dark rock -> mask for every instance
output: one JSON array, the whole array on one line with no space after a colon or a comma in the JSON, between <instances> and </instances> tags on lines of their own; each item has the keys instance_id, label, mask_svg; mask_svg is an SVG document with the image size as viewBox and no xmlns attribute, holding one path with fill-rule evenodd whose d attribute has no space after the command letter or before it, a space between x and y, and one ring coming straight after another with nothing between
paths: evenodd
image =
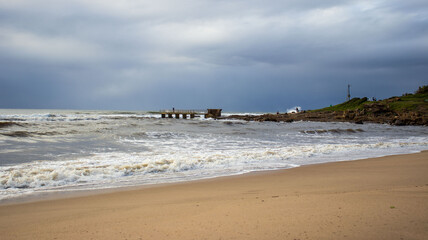
<instances>
[{"instance_id":1,"label":"dark rock","mask_svg":"<svg viewBox=\"0 0 428 240\"><path fill-rule=\"evenodd\" d=\"M393 120L392 125L399 126L404 126L405 125L403 121L398 119L394 121Z\"/></svg>"},{"instance_id":2,"label":"dark rock","mask_svg":"<svg viewBox=\"0 0 428 240\"><path fill-rule=\"evenodd\" d=\"M21 126L20 124L13 122L0 122L0 128L10 127L15 125L20 126Z\"/></svg>"}]
</instances>

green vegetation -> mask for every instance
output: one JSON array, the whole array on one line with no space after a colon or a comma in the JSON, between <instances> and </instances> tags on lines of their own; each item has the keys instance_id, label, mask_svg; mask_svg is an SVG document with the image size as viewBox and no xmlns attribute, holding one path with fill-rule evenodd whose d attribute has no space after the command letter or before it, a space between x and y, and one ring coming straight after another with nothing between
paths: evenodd
<instances>
[{"instance_id":1,"label":"green vegetation","mask_svg":"<svg viewBox=\"0 0 428 240\"><path fill-rule=\"evenodd\" d=\"M354 98L346 102L336 105L330 107L322 108L324 109L313 110L313 112L333 111L340 111L351 110L362 109L364 103L365 103L369 100L365 97L363 98Z\"/></svg>"},{"instance_id":2,"label":"green vegetation","mask_svg":"<svg viewBox=\"0 0 428 240\"><path fill-rule=\"evenodd\" d=\"M419 89L417 90L415 94L428 94L428 85L424 85L426 86L419 87Z\"/></svg>"},{"instance_id":3,"label":"green vegetation","mask_svg":"<svg viewBox=\"0 0 428 240\"><path fill-rule=\"evenodd\" d=\"M383 100L374 102L368 100L366 97L362 98L354 98L346 102L336 105L312 111L313 112L339 111L352 110L360 110L371 105L375 104L384 106L388 109L396 112L415 111L423 113L428 113L428 85L420 87L414 94L405 94L400 97L392 97L388 99Z\"/></svg>"},{"instance_id":4,"label":"green vegetation","mask_svg":"<svg viewBox=\"0 0 428 240\"><path fill-rule=\"evenodd\" d=\"M404 95L401 97L396 101L392 101L388 102L388 100L381 101L389 105L389 106L391 110L399 112L408 110L409 111L422 111L427 110L428 100L428 93L418 93L414 94L408 94Z\"/></svg>"}]
</instances>

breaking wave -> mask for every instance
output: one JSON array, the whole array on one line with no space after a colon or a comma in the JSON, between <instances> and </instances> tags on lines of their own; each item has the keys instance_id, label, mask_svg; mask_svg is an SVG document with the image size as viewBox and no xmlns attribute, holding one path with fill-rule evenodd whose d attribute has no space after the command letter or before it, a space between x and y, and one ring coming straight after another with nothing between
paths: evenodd
<instances>
[{"instance_id":1,"label":"breaking wave","mask_svg":"<svg viewBox=\"0 0 428 240\"><path fill-rule=\"evenodd\" d=\"M295 113L302 110L303 109L299 106L295 106L295 107L288 109L287 108L287 113Z\"/></svg>"},{"instance_id":2,"label":"breaking wave","mask_svg":"<svg viewBox=\"0 0 428 240\"><path fill-rule=\"evenodd\" d=\"M326 134L330 133L335 134L352 133L363 132L365 131L362 129L319 129L315 130L307 130L301 131L301 133L308 134Z\"/></svg>"},{"instance_id":3,"label":"breaking wave","mask_svg":"<svg viewBox=\"0 0 428 240\"><path fill-rule=\"evenodd\" d=\"M173 151L165 153L145 153L135 154L114 152L110 153L95 153L91 157L65 161L40 161L7 167L7 166L0 167L0 189L11 192L21 192L45 189L53 189L57 187L96 185L100 186L104 182L118 181L118 179L135 184L142 184L162 182L162 176L166 178L165 182L175 177L175 181L179 178L193 179L238 174L253 171L295 167L305 164L324 162L341 155L341 160L348 160L351 155L357 156L362 151L378 154L381 149L399 149L403 147L413 147L428 146L428 143L377 143L375 144L321 144L309 146L266 148L259 148L253 149L198 152Z\"/></svg>"},{"instance_id":4,"label":"breaking wave","mask_svg":"<svg viewBox=\"0 0 428 240\"><path fill-rule=\"evenodd\" d=\"M0 128L5 128L13 126L22 126L24 125L11 121L8 121L4 122L0 122Z\"/></svg>"},{"instance_id":5,"label":"breaking wave","mask_svg":"<svg viewBox=\"0 0 428 240\"><path fill-rule=\"evenodd\" d=\"M239 174L254 171L296 167L302 165L343 160L349 160L421 151L428 148L427 127L393 127L386 125L365 124L356 126L348 123L293 122L289 124L262 122L248 122L240 120L176 119L162 119L156 113L115 111L21 110L2 110L0 117L0 199L16 197L35 192L62 191L70 191L82 189L95 189L183 181Z\"/></svg>"}]
</instances>

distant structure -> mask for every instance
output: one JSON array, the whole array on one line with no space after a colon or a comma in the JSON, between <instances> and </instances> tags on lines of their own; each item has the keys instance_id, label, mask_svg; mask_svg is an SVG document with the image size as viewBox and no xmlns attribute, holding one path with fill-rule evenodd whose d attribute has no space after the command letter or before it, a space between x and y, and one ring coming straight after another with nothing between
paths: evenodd
<instances>
[{"instance_id":1,"label":"distant structure","mask_svg":"<svg viewBox=\"0 0 428 240\"><path fill-rule=\"evenodd\" d=\"M351 99L350 90L350 84L348 84L347 96L346 101L349 101Z\"/></svg>"},{"instance_id":2,"label":"distant structure","mask_svg":"<svg viewBox=\"0 0 428 240\"><path fill-rule=\"evenodd\" d=\"M161 118L167 118L165 117L171 118L176 117L174 118L179 119L181 114L183 119L187 119L188 117L192 118L199 117L199 115L204 115L206 119L207 118L217 118L221 117L221 113L222 109L207 109L206 111L202 110L181 110L173 108L172 110L160 110Z\"/></svg>"},{"instance_id":3,"label":"distant structure","mask_svg":"<svg viewBox=\"0 0 428 240\"><path fill-rule=\"evenodd\" d=\"M178 110L174 108L171 110L160 110L161 116L161 118L166 118L167 115L169 119L170 118L173 118L173 114L178 120L182 114L182 118L185 119L188 117L186 116L190 116L190 118L194 118L198 113L198 112L202 112L198 110Z\"/></svg>"},{"instance_id":4,"label":"distant structure","mask_svg":"<svg viewBox=\"0 0 428 240\"><path fill-rule=\"evenodd\" d=\"M205 118L216 118L221 117L221 113L222 109L207 109L207 114L205 114Z\"/></svg>"}]
</instances>

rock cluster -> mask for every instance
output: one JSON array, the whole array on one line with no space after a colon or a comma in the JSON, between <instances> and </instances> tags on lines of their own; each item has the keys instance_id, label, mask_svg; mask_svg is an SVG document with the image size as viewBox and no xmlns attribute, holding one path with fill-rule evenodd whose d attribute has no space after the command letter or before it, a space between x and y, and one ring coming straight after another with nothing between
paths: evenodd
<instances>
[{"instance_id":1,"label":"rock cluster","mask_svg":"<svg viewBox=\"0 0 428 240\"><path fill-rule=\"evenodd\" d=\"M405 94L400 97L392 97L388 99L377 101L370 101L366 98L355 98L343 103L325 108L312 111L305 111L297 113L287 114L288 113L266 114L258 116L250 115L243 116L235 115L227 118L240 119L250 121L265 121L282 122L305 121L336 122L352 122L358 124L362 124L366 122L395 125L399 126L412 125L428 126L428 85L419 88L414 94Z\"/></svg>"},{"instance_id":2,"label":"rock cluster","mask_svg":"<svg viewBox=\"0 0 428 240\"><path fill-rule=\"evenodd\" d=\"M337 122L352 122L358 124L362 124L366 122L396 125L400 126L407 125L419 125L428 126L428 115L414 111L405 111L397 112L389 108L389 106L387 105L374 102L363 106L363 109L340 111L309 112L305 111L299 113L287 114L266 114L258 116L248 115L244 116L236 115L229 116L228 118L245 120L250 121L262 121L282 122L305 121Z\"/></svg>"}]
</instances>

